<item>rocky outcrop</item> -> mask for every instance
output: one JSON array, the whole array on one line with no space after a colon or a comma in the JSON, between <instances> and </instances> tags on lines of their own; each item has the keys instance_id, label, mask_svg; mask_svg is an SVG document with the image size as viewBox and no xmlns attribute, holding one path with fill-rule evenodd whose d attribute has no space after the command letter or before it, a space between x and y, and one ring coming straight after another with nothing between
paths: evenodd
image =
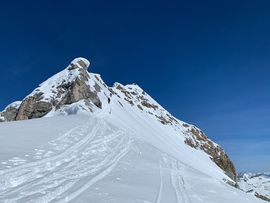
<instances>
[{"instance_id":1,"label":"rocky outcrop","mask_svg":"<svg viewBox=\"0 0 270 203\"><path fill-rule=\"evenodd\" d=\"M53 109L58 109L65 105L72 104L81 100L85 100L87 103L91 104L92 103L99 108L101 108L102 104L97 94L100 89L99 85L97 84L94 85L94 89L90 87L89 82L90 76L87 70L89 66L89 61L83 58L75 58L65 70L54 76L47 81L43 83L21 102L21 104L15 107L11 106L7 107L1 114L4 121L24 120L28 119L37 118L43 117Z\"/></svg>"},{"instance_id":2,"label":"rocky outcrop","mask_svg":"<svg viewBox=\"0 0 270 203\"><path fill-rule=\"evenodd\" d=\"M61 101L55 106L59 107L63 105L70 104L74 103L83 99L91 101L98 107L101 108L102 104L98 96L97 95L97 91L91 91L91 90L87 82L89 78L89 76L86 70L81 70L79 77L78 77L71 83L66 83L62 84L58 87L57 88L59 92L58 98L62 97Z\"/></svg>"},{"instance_id":3,"label":"rocky outcrop","mask_svg":"<svg viewBox=\"0 0 270 203\"><path fill-rule=\"evenodd\" d=\"M222 148L218 145L212 141L200 130L194 126L191 126L187 124L183 124L184 129L186 127L185 134L189 136L186 137L185 143L192 147L196 149L200 149L207 153L214 162L233 180L236 181L237 177L236 169L235 168L232 162L228 156Z\"/></svg>"},{"instance_id":4,"label":"rocky outcrop","mask_svg":"<svg viewBox=\"0 0 270 203\"><path fill-rule=\"evenodd\" d=\"M21 105L21 102L19 101L15 102L14 102L6 107L4 111L0 113L0 117L2 117L2 119L0 119L0 121L11 121L15 120L18 113L19 106Z\"/></svg>"},{"instance_id":5,"label":"rocky outcrop","mask_svg":"<svg viewBox=\"0 0 270 203\"><path fill-rule=\"evenodd\" d=\"M15 118L15 120L23 120L37 118L43 117L45 115L50 111L52 110L52 105L50 102L42 101L42 94L35 94L32 96L27 97L25 100L24 99L18 110L18 112Z\"/></svg>"},{"instance_id":6,"label":"rocky outcrop","mask_svg":"<svg viewBox=\"0 0 270 203\"><path fill-rule=\"evenodd\" d=\"M267 197L256 192L255 195L256 197L265 201L266 201L270 202L270 198Z\"/></svg>"},{"instance_id":7,"label":"rocky outcrop","mask_svg":"<svg viewBox=\"0 0 270 203\"><path fill-rule=\"evenodd\" d=\"M232 162L228 156L225 152L219 145L215 143L204 134L201 130L194 126L183 122L175 118L168 112L163 108L148 95L139 87L136 84L124 86L118 83L116 83L111 91L113 95L114 93L117 97L122 98L129 103L136 106L139 110L144 111L156 118L160 122L164 125L172 125L178 128L181 128L185 136L185 143L190 146L198 150L202 150L208 154L211 159L215 162L215 164L221 168L227 176L229 176L232 180L236 182L236 170ZM235 185L235 182L230 184Z\"/></svg>"}]
</instances>

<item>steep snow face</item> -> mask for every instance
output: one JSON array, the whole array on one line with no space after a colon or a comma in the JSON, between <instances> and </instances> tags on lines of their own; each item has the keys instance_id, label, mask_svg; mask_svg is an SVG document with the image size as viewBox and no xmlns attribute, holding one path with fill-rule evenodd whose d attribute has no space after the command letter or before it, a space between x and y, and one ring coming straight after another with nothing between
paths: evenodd
<instances>
[{"instance_id":1,"label":"steep snow face","mask_svg":"<svg viewBox=\"0 0 270 203\"><path fill-rule=\"evenodd\" d=\"M250 194L252 194L256 196L257 197L270 202L270 173L244 173L239 175L239 179L238 184L240 189Z\"/></svg>"},{"instance_id":2,"label":"steep snow face","mask_svg":"<svg viewBox=\"0 0 270 203\"><path fill-rule=\"evenodd\" d=\"M130 85L125 86L119 83L115 83L112 89L110 89L114 97L118 101L117 103L123 106L122 103L127 103L129 104L127 108L131 106L133 109L133 111L139 111L143 115L157 121L162 124L168 126L176 131L183 138L185 143L191 147L206 152L209 156L232 180L236 181L236 172L235 168L233 164L223 149L217 144L211 140L204 134L202 130L193 125L181 121L174 117L160 105L149 95L144 91L136 84Z\"/></svg>"}]
</instances>

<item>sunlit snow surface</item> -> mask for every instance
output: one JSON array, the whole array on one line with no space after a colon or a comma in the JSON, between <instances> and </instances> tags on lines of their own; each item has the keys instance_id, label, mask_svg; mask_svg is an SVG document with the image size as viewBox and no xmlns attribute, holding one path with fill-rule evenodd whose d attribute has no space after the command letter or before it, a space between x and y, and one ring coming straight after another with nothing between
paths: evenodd
<instances>
[{"instance_id":1,"label":"sunlit snow surface","mask_svg":"<svg viewBox=\"0 0 270 203\"><path fill-rule=\"evenodd\" d=\"M239 176L239 180L238 184L241 190L253 195L261 195L269 199L270 199L270 173L244 173Z\"/></svg>"},{"instance_id":2,"label":"sunlit snow surface","mask_svg":"<svg viewBox=\"0 0 270 203\"><path fill-rule=\"evenodd\" d=\"M134 110L127 105L123 107L113 100L110 105L104 106L102 111L97 111L87 115L61 116L0 124L0 202L57 202L130 203L134 202L151 203L195 203L199 202L212 203L238 203L263 202L227 184L222 179L228 178L209 158L206 154L199 150L194 149L184 144L183 138L178 131L170 126L161 125L157 120L148 119L146 115Z\"/></svg>"}]
</instances>

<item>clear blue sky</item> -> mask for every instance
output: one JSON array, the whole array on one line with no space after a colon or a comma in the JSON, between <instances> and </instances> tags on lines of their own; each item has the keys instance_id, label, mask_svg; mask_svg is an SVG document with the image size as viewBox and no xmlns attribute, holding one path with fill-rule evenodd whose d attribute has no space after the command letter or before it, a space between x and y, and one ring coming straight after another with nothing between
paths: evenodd
<instances>
[{"instance_id":1,"label":"clear blue sky","mask_svg":"<svg viewBox=\"0 0 270 203\"><path fill-rule=\"evenodd\" d=\"M270 171L270 11L270 1L234 0L218 1L214 0L182 1L108 1L101 0L93 1L30 1L0 1L0 37L1 41L0 52L1 61L0 68L0 91L1 95L0 104L1 109L14 100L20 100L39 84L50 76L64 68L74 57L81 56L91 59L90 71L100 73L109 86L116 81L123 83L137 83L173 114L178 118L197 125L205 131L209 137L222 145L233 159L239 171Z\"/></svg>"}]
</instances>

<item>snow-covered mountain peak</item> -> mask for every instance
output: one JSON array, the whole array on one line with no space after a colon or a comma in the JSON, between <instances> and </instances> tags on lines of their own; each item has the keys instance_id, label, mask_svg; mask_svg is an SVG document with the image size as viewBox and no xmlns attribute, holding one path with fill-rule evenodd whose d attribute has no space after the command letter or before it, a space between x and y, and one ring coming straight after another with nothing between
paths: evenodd
<instances>
[{"instance_id":1,"label":"snow-covered mountain peak","mask_svg":"<svg viewBox=\"0 0 270 203\"><path fill-rule=\"evenodd\" d=\"M236 171L232 163L227 155L221 147L209 139L201 130L194 126L179 120L173 116L141 88L136 84L123 85L117 82L111 87L107 86L98 74L90 73L86 70L91 63L86 59L80 57L73 60L66 68L39 85L33 92L24 98L22 102L11 105L0 114L0 119L7 121L32 119L33 118L50 117L58 115L63 115L76 114L80 112L87 113L97 111L104 113L110 113L116 109L122 110L123 109L127 112L137 112L160 125L167 126L177 132L185 144L195 149L204 151L233 181L236 176Z\"/></svg>"},{"instance_id":2,"label":"snow-covered mountain peak","mask_svg":"<svg viewBox=\"0 0 270 203\"><path fill-rule=\"evenodd\" d=\"M101 108L102 104L101 100L102 96L98 96L98 93L104 88L101 83L102 81L99 76L94 74L90 74L87 70L91 62L84 58L80 57L73 60L65 69L54 75L42 83L27 96L23 100L18 106L10 105L0 114L5 121L20 120L43 117L52 111L56 111L62 108L67 106L78 102L82 100L87 103L88 111L90 111L96 107Z\"/></svg>"},{"instance_id":3,"label":"snow-covered mountain peak","mask_svg":"<svg viewBox=\"0 0 270 203\"><path fill-rule=\"evenodd\" d=\"M75 69L80 68L78 69L82 68L87 70L89 68L90 64L90 62L86 59L82 57L77 57L79 58L76 58L73 60L72 61L68 67L69 70Z\"/></svg>"},{"instance_id":4,"label":"snow-covered mountain peak","mask_svg":"<svg viewBox=\"0 0 270 203\"><path fill-rule=\"evenodd\" d=\"M42 100L47 101L55 100L59 100L60 98L59 93L61 92L61 88L67 87L68 86L75 82L74 81L79 79L84 81L88 81L90 79L90 75L87 69L89 67L90 63L88 60L80 57L81 58L76 58L63 70L56 74L39 85L39 87L34 90L30 95L41 94Z\"/></svg>"},{"instance_id":5,"label":"snow-covered mountain peak","mask_svg":"<svg viewBox=\"0 0 270 203\"><path fill-rule=\"evenodd\" d=\"M5 195L0 200L10 198L10 194L19 200L26 201L28 197L35 199L44 194L43 201L60 200L65 195L65 201L70 201L79 197L83 191L89 188L84 185L93 184L99 180L104 183L102 179L110 173L116 174L121 170L121 175L117 174L117 182L112 182L118 186L116 192L121 193L127 189L122 186L128 185L131 191L142 190L137 198L130 195L122 195L129 198L122 201L116 200L111 202L133 202L139 199L145 202L171 202L228 202L246 199L245 193L226 184L236 185L236 171L229 157L221 147L206 136L204 132L195 126L177 119L164 108L140 87L136 84L124 85L116 82L111 88L107 86L99 74L87 72L90 62L86 59L80 57L75 59L64 69L42 83L21 101L10 104L0 115L0 121L12 121L39 118L32 121L5 123L0 128L0 148L13 151L12 146L2 145L3 132L11 133L11 137L15 135L16 139L22 139L23 137L10 129L6 130L10 124L19 125L23 125L23 136L32 135L25 140L31 140L31 144L52 136L56 139L48 143L42 143L43 149L33 156L33 160L41 158L33 164L27 162L25 157L2 158L3 162L0 162L0 183L4 183L4 188L0 192ZM38 182L40 170L45 185L51 184L50 180L54 180L54 175L62 177L63 182L53 181L54 186L48 189ZM123 174L123 179L129 180L136 174L136 182L119 183L119 177ZM151 196L151 191L155 191L159 187L159 191L155 199ZM11 163L17 164L21 172L17 173L16 169L9 165ZM38 196L30 190L37 188L34 183L38 183ZM38 126L49 126L47 132ZM226 190L222 198L219 194L221 190ZM56 138L60 128L63 135ZM65 193L76 190L71 196ZM90 201L97 202L94 197L90 197ZM72 115L76 116L59 117L59 115ZM17 186L22 188L17 194ZM82 183L89 178L89 183ZM148 198L143 196L143 194L149 194ZM155 187L158 179L159 186ZM232 196L233 192L239 196ZM250 202L256 202L251 198ZM138 188L137 179L140 185ZM55 164L55 168L50 167ZM150 185L145 184L149 181ZM34 164L35 168L31 168Z\"/></svg>"}]
</instances>

